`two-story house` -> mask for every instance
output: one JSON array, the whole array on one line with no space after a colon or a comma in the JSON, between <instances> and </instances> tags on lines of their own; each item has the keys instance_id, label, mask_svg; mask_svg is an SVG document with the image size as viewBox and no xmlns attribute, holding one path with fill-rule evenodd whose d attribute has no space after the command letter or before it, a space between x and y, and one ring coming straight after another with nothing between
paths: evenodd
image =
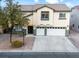
<instances>
[{"instance_id":1,"label":"two-story house","mask_svg":"<svg viewBox=\"0 0 79 59\"><path fill-rule=\"evenodd\" d=\"M62 4L36 4L34 5L21 5L21 9L24 15L28 17L26 18L29 18L30 19L29 24L27 27L27 34L40 35L52 36L50 35L54 36L52 35L64 36L68 34L69 30L69 26L70 14L70 10L66 5Z\"/></svg>"}]
</instances>

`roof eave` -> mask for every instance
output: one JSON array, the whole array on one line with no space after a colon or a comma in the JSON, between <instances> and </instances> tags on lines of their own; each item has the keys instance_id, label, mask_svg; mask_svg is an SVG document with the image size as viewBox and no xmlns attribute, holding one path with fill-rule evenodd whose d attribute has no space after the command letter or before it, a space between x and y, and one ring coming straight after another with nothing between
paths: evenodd
<instances>
[{"instance_id":1,"label":"roof eave","mask_svg":"<svg viewBox=\"0 0 79 59\"><path fill-rule=\"evenodd\" d=\"M56 10L53 12L71 12L71 10L62 10L58 11L60 10Z\"/></svg>"}]
</instances>

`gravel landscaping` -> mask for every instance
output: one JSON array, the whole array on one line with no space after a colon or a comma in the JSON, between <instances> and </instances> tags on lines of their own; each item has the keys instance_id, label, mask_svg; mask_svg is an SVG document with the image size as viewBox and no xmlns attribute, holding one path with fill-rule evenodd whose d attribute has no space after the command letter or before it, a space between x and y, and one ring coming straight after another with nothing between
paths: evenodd
<instances>
[{"instance_id":1,"label":"gravel landscaping","mask_svg":"<svg viewBox=\"0 0 79 59\"><path fill-rule=\"evenodd\" d=\"M0 35L0 51L16 51L14 50L18 51L22 51L20 50L25 51L23 50L27 51L31 51L34 43L35 38L33 37L25 37L24 44L25 42L24 46L23 46L20 48L12 48L9 40L9 34L4 34ZM12 40L17 39L22 41L23 39L23 37L21 36L13 35Z\"/></svg>"}]
</instances>

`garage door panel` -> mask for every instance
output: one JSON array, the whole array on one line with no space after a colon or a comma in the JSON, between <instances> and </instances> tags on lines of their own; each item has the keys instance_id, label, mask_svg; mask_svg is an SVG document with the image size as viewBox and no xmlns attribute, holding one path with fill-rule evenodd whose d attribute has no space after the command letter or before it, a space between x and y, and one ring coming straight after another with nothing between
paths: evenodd
<instances>
[{"instance_id":1,"label":"garage door panel","mask_svg":"<svg viewBox=\"0 0 79 59\"><path fill-rule=\"evenodd\" d=\"M44 28L40 27L42 28L37 28L36 31L36 35L40 35L53 36L65 36L65 29L61 29L53 28L48 27L50 28Z\"/></svg>"},{"instance_id":2,"label":"garage door panel","mask_svg":"<svg viewBox=\"0 0 79 59\"><path fill-rule=\"evenodd\" d=\"M55 36L56 35L61 36L65 36L65 29L47 29L47 35L54 35Z\"/></svg>"},{"instance_id":3,"label":"garage door panel","mask_svg":"<svg viewBox=\"0 0 79 59\"><path fill-rule=\"evenodd\" d=\"M44 32L45 34L45 29L37 29L36 31L36 35L45 35Z\"/></svg>"}]
</instances>

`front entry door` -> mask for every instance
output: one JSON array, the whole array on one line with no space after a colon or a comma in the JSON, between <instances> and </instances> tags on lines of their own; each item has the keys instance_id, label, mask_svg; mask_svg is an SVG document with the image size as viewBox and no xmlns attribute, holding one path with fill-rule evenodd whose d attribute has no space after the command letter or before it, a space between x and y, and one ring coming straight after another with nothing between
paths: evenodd
<instances>
[{"instance_id":1,"label":"front entry door","mask_svg":"<svg viewBox=\"0 0 79 59\"><path fill-rule=\"evenodd\" d=\"M28 26L28 34L33 34L33 26Z\"/></svg>"}]
</instances>

